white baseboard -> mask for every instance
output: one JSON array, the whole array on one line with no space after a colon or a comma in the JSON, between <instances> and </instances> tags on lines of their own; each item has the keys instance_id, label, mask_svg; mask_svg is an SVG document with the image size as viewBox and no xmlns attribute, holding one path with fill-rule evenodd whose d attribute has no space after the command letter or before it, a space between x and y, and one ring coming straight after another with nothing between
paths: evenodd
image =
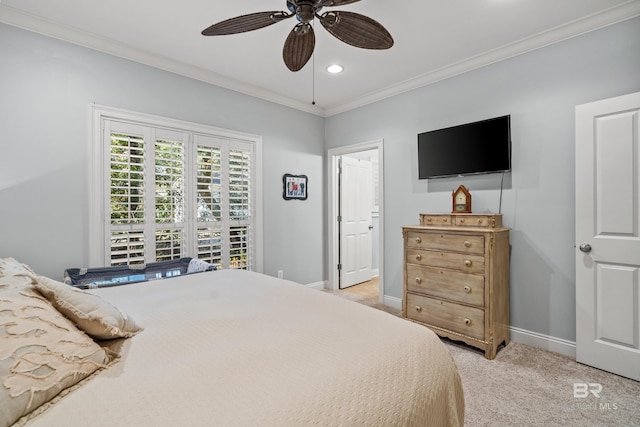
<instances>
[{"instance_id":1,"label":"white baseboard","mask_svg":"<svg viewBox=\"0 0 640 427\"><path fill-rule=\"evenodd\" d=\"M321 290L325 289L326 285L326 281L320 281L322 282L318 282L304 285L304 286L312 289Z\"/></svg>"},{"instance_id":2,"label":"white baseboard","mask_svg":"<svg viewBox=\"0 0 640 427\"><path fill-rule=\"evenodd\" d=\"M558 353L575 359L576 355L576 343L574 342L555 337L550 336L514 327L510 327L510 338L512 341Z\"/></svg>"},{"instance_id":3,"label":"white baseboard","mask_svg":"<svg viewBox=\"0 0 640 427\"><path fill-rule=\"evenodd\" d=\"M383 298L383 304L398 309L402 309L402 300L403 299L386 295Z\"/></svg>"}]
</instances>

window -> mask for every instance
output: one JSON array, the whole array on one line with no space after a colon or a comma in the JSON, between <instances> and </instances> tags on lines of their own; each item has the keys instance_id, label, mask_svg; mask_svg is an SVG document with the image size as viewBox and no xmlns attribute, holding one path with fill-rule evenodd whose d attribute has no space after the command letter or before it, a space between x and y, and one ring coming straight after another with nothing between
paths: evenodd
<instances>
[{"instance_id":1,"label":"window","mask_svg":"<svg viewBox=\"0 0 640 427\"><path fill-rule=\"evenodd\" d=\"M188 256L201 259L220 267L261 271L261 212L258 173L260 169L260 137L165 119L93 106L94 160L90 242L91 265L142 265L150 262L170 260Z\"/></svg>"}]
</instances>

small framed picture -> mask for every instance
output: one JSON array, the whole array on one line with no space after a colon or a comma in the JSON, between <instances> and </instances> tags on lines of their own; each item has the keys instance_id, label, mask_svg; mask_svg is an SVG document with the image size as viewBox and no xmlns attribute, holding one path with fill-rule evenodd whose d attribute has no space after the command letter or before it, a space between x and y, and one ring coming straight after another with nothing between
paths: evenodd
<instances>
[{"instance_id":1,"label":"small framed picture","mask_svg":"<svg viewBox=\"0 0 640 427\"><path fill-rule=\"evenodd\" d=\"M308 193L308 179L306 175L301 175L283 174L283 198L286 200L306 200Z\"/></svg>"}]
</instances>

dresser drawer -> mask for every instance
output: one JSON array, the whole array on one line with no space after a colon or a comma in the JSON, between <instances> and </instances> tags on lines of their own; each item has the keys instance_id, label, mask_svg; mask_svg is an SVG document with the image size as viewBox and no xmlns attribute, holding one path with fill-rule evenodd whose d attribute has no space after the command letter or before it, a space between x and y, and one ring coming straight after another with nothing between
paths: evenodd
<instances>
[{"instance_id":1,"label":"dresser drawer","mask_svg":"<svg viewBox=\"0 0 640 427\"><path fill-rule=\"evenodd\" d=\"M414 320L427 324L450 330L479 340L485 340L484 310L466 306L411 293L407 293L407 301L406 312L408 318Z\"/></svg>"},{"instance_id":2,"label":"dresser drawer","mask_svg":"<svg viewBox=\"0 0 640 427\"><path fill-rule=\"evenodd\" d=\"M452 225L460 227L470 227L489 228L502 227L502 217L497 215L479 215L475 214L471 215L452 215Z\"/></svg>"},{"instance_id":3,"label":"dresser drawer","mask_svg":"<svg viewBox=\"0 0 640 427\"><path fill-rule=\"evenodd\" d=\"M430 226L450 226L453 220L451 215L435 214L431 215L427 214L420 214L420 224Z\"/></svg>"},{"instance_id":4,"label":"dresser drawer","mask_svg":"<svg viewBox=\"0 0 640 427\"><path fill-rule=\"evenodd\" d=\"M484 306L484 276L480 275L476 275L421 266L411 264L407 264L407 291L425 294L477 306Z\"/></svg>"},{"instance_id":5,"label":"dresser drawer","mask_svg":"<svg viewBox=\"0 0 640 427\"><path fill-rule=\"evenodd\" d=\"M406 262L408 263L439 268L453 269L472 274L484 274L485 270L484 256L438 251L432 251L408 248Z\"/></svg>"},{"instance_id":6,"label":"dresser drawer","mask_svg":"<svg viewBox=\"0 0 640 427\"><path fill-rule=\"evenodd\" d=\"M437 232L408 231L407 235L407 246L413 248L419 248L433 250L442 250L482 255L484 252L484 235L471 235Z\"/></svg>"}]
</instances>

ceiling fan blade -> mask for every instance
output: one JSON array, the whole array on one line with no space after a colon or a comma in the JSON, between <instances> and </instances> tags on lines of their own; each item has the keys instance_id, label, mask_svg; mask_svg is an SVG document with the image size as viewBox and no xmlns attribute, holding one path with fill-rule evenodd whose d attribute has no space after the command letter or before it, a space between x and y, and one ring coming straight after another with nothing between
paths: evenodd
<instances>
[{"instance_id":1,"label":"ceiling fan blade","mask_svg":"<svg viewBox=\"0 0 640 427\"><path fill-rule=\"evenodd\" d=\"M319 6L324 7L331 7L340 6L353 3L360 1L361 0L322 0L319 5Z\"/></svg>"},{"instance_id":2,"label":"ceiling fan blade","mask_svg":"<svg viewBox=\"0 0 640 427\"><path fill-rule=\"evenodd\" d=\"M378 22L366 16L352 12L338 11L325 12L320 18L320 22L327 31L340 40L346 43L356 47L368 49L388 49L392 47L394 43L393 38L389 32Z\"/></svg>"},{"instance_id":3,"label":"ceiling fan blade","mask_svg":"<svg viewBox=\"0 0 640 427\"><path fill-rule=\"evenodd\" d=\"M283 50L283 58L286 65L291 71L296 72L303 68L310 58L313 53L315 45L315 35L312 27L307 23L298 23L289 34L286 40Z\"/></svg>"},{"instance_id":4,"label":"ceiling fan blade","mask_svg":"<svg viewBox=\"0 0 640 427\"><path fill-rule=\"evenodd\" d=\"M265 12L261 12L244 15L222 21L218 23L214 24L202 31L202 35L209 36L235 34L260 29L294 16L294 14L288 14L284 12L276 11L269 11Z\"/></svg>"}]
</instances>

